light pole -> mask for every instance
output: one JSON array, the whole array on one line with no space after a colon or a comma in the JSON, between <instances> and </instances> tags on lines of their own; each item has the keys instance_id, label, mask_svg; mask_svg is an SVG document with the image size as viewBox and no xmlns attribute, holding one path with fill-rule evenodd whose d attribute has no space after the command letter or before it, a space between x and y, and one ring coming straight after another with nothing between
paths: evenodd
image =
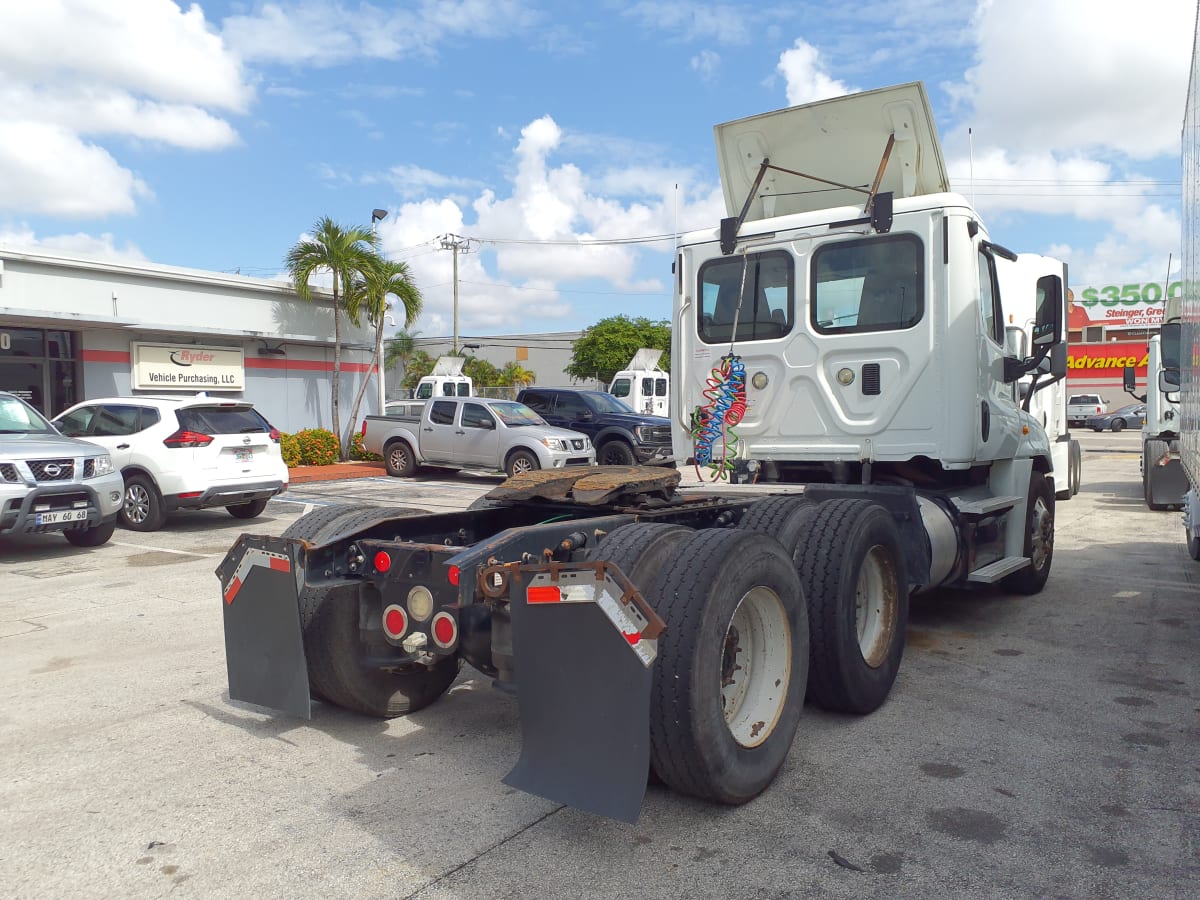
<instances>
[{"instance_id":1,"label":"light pole","mask_svg":"<svg viewBox=\"0 0 1200 900\"><path fill-rule=\"evenodd\" d=\"M377 335L375 361L377 369L378 381L378 415L385 415L386 392L382 354L382 345L381 338L385 320L382 316L377 324ZM388 214L386 209L375 208L372 212L371 222L372 230L372 243L375 247L377 240L377 222L385 218ZM391 308L391 302L385 302L385 311Z\"/></svg>"}]
</instances>

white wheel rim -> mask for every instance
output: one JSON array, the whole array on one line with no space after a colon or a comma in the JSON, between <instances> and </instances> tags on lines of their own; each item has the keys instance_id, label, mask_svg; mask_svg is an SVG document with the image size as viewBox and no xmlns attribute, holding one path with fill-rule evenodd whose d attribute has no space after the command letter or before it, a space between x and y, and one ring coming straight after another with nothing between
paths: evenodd
<instances>
[{"instance_id":1,"label":"white wheel rim","mask_svg":"<svg viewBox=\"0 0 1200 900\"><path fill-rule=\"evenodd\" d=\"M513 462L513 474L524 473L532 470L533 468L529 460L523 457L520 457Z\"/></svg>"},{"instance_id":2,"label":"white wheel rim","mask_svg":"<svg viewBox=\"0 0 1200 900\"><path fill-rule=\"evenodd\" d=\"M877 668L886 660L889 653L896 621L895 613L899 598L896 572L889 553L882 545L875 545L867 553L856 585L855 622L860 651L868 667Z\"/></svg>"},{"instance_id":3,"label":"white wheel rim","mask_svg":"<svg viewBox=\"0 0 1200 900\"><path fill-rule=\"evenodd\" d=\"M721 700L725 721L735 741L743 747L752 748L765 742L773 731L783 711L789 686L792 660L790 625L782 602L775 592L764 586L758 586L746 593L739 602L725 633L721 676Z\"/></svg>"}]
</instances>

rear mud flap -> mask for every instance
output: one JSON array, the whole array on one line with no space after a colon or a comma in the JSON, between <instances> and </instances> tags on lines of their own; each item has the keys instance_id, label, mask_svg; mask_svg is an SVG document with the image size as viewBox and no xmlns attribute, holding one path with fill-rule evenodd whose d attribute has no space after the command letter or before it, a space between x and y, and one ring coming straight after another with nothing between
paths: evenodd
<instances>
[{"instance_id":1,"label":"rear mud flap","mask_svg":"<svg viewBox=\"0 0 1200 900\"><path fill-rule=\"evenodd\" d=\"M629 602L630 586L614 566L605 578L596 568L556 569L553 573L519 573L514 579L511 609L523 751L515 767L503 780L512 787L585 811L630 823L636 822L645 791L649 767L649 712L651 677L662 622L646 606Z\"/></svg>"},{"instance_id":2,"label":"rear mud flap","mask_svg":"<svg viewBox=\"0 0 1200 900\"><path fill-rule=\"evenodd\" d=\"M242 535L216 571L222 588L225 645L230 699L266 707L305 719L312 718L306 660L301 632L298 599L303 570L295 557L300 546L296 542L265 536Z\"/></svg>"},{"instance_id":3,"label":"rear mud flap","mask_svg":"<svg viewBox=\"0 0 1200 900\"><path fill-rule=\"evenodd\" d=\"M1148 477L1148 503L1181 507L1189 487L1186 473L1177 457L1168 457L1165 463L1157 462L1150 466Z\"/></svg>"}]
</instances>

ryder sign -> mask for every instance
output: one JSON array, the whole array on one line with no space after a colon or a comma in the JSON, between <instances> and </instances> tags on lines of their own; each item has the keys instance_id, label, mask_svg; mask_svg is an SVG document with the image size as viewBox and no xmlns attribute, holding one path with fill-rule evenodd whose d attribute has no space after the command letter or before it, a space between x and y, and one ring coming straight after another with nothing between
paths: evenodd
<instances>
[{"instance_id":1,"label":"ryder sign","mask_svg":"<svg viewBox=\"0 0 1200 900\"><path fill-rule=\"evenodd\" d=\"M131 342L131 380L133 389L140 390L197 392L202 390L239 391L244 390L244 357L242 348Z\"/></svg>"}]
</instances>

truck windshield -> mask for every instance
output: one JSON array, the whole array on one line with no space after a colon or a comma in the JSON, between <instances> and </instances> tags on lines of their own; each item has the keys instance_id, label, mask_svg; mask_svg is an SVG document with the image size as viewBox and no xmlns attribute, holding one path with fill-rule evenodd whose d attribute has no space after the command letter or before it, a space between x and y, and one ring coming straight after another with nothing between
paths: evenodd
<instances>
[{"instance_id":1,"label":"truck windshield","mask_svg":"<svg viewBox=\"0 0 1200 900\"><path fill-rule=\"evenodd\" d=\"M912 235L891 235L863 240L848 240L825 244L814 251L811 267L812 325L817 332L829 334L868 332L905 329L914 326L922 317L924 276L921 240Z\"/></svg>"},{"instance_id":2,"label":"truck windshield","mask_svg":"<svg viewBox=\"0 0 1200 900\"><path fill-rule=\"evenodd\" d=\"M546 421L525 404L514 402L492 404L490 408L506 426L517 427L536 425L546 425Z\"/></svg>"}]
</instances>

